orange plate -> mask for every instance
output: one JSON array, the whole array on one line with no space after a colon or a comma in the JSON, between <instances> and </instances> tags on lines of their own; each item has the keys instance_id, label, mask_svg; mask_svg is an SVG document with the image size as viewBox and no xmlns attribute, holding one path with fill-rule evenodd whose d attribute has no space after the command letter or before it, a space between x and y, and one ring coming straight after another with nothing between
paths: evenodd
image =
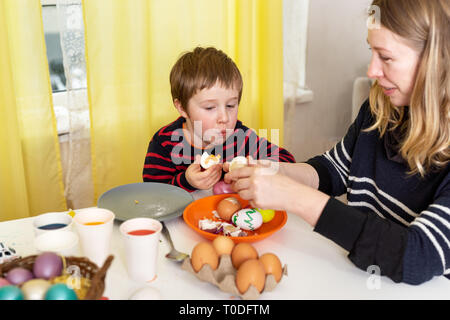
<instances>
[{"instance_id":1,"label":"orange plate","mask_svg":"<svg viewBox=\"0 0 450 320\"><path fill-rule=\"evenodd\" d=\"M212 211L216 209L219 202L226 197L235 196L240 202L243 209L249 205L249 201L241 199L238 194L221 194L207 197L197 200L189 204L185 209L183 213L183 218L187 225L202 236L210 240L214 240L219 235L204 231L198 228L198 221L204 219L219 220L214 215ZM287 215L285 211L277 211L274 217L269 223L263 223L261 227L254 231L243 230L249 235L242 237L230 237L235 243L244 242L255 242L263 239L271 235L283 227L287 220Z\"/></svg>"}]
</instances>

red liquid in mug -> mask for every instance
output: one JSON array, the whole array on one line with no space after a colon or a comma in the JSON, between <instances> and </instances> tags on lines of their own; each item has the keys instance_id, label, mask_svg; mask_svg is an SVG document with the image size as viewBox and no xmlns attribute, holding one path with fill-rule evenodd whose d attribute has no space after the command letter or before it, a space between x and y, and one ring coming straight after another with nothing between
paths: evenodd
<instances>
[{"instance_id":1,"label":"red liquid in mug","mask_svg":"<svg viewBox=\"0 0 450 320\"><path fill-rule=\"evenodd\" d=\"M155 233L155 231L154 230L144 229L139 229L141 230L136 230L128 232L129 235L133 235L140 236L147 235Z\"/></svg>"}]
</instances>

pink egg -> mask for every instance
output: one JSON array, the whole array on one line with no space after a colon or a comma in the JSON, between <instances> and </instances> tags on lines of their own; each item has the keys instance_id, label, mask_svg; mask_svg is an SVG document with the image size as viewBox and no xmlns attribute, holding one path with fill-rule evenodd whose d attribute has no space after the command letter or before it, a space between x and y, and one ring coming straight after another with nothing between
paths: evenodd
<instances>
[{"instance_id":1,"label":"pink egg","mask_svg":"<svg viewBox=\"0 0 450 320\"><path fill-rule=\"evenodd\" d=\"M33 268L33 272L35 276L39 278L47 279L61 275L63 266L62 259L56 254L52 252L44 252L37 257L34 264Z\"/></svg>"},{"instance_id":2,"label":"pink egg","mask_svg":"<svg viewBox=\"0 0 450 320\"><path fill-rule=\"evenodd\" d=\"M218 181L213 187L213 193L214 195L223 194L234 193L236 192L232 189L231 184L228 184L226 183L222 180Z\"/></svg>"},{"instance_id":3,"label":"pink egg","mask_svg":"<svg viewBox=\"0 0 450 320\"><path fill-rule=\"evenodd\" d=\"M4 286L12 284L9 282L9 281L4 278L1 278L0 276L0 288Z\"/></svg>"},{"instance_id":4,"label":"pink egg","mask_svg":"<svg viewBox=\"0 0 450 320\"><path fill-rule=\"evenodd\" d=\"M29 280L34 278L33 273L27 269L21 267L17 267L12 269L7 273L6 278L7 281L14 285L19 285Z\"/></svg>"}]
</instances>

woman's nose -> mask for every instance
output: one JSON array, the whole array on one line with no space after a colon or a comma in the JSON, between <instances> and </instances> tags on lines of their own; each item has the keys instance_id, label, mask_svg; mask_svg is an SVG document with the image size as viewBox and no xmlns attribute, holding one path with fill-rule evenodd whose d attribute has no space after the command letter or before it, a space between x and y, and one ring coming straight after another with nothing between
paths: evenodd
<instances>
[{"instance_id":1,"label":"woman's nose","mask_svg":"<svg viewBox=\"0 0 450 320\"><path fill-rule=\"evenodd\" d=\"M374 79L378 79L382 77L383 76L383 72L379 59L376 58L373 54L368 68L367 75L369 78Z\"/></svg>"}]
</instances>

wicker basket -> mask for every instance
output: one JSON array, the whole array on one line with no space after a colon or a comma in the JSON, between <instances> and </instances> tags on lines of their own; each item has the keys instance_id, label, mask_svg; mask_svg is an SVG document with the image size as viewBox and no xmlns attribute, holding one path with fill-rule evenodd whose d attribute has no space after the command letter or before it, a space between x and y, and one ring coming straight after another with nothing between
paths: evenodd
<instances>
[{"instance_id":1,"label":"wicker basket","mask_svg":"<svg viewBox=\"0 0 450 320\"><path fill-rule=\"evenodd\" d=\"M105 261L102 267L99 269L97 265L86 258L82 257L63 257L64 267L66 266L75 265L79 267L81 276L90 280L90 286L83 300L98 300L101 298L105 288L105 279L106 273L112 262L114 256L110 255ZM34 263L38 255L33 255L24 258L20 258L6 263L0 264L0 277L5 277L8 271L17 267L21 267L32 271Z\"/></svg>"}]
</instances>

